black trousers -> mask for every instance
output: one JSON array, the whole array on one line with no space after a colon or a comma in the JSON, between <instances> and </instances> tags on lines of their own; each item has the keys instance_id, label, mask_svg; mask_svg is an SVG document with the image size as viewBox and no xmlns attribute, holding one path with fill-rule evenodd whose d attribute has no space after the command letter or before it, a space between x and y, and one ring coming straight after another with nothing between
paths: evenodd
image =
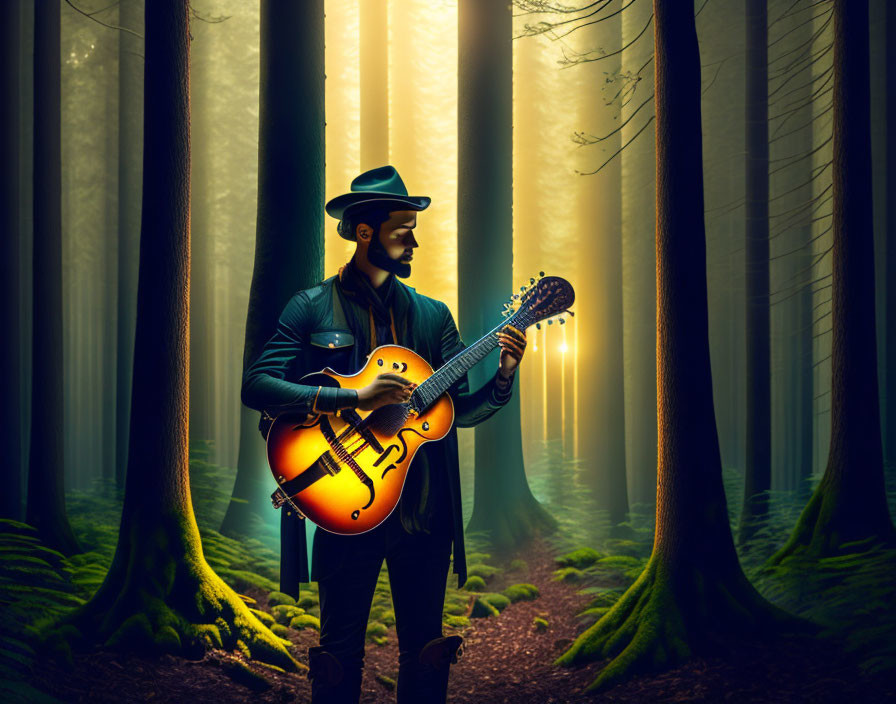
<instances>
[{"instance_id":1,"label":"black trousers","mask_svg":"<svg viewBox=\"0 0 896 704\"><path fill-rule=\"evenodd\" d=\"M359 701L367 624L378 576L385 558L389 575L399 648L397 702L402 703L444 702L448 678L448 667L436 670L419 662L420 650L431 640L442 636L442 616L450 554L450 533L443 528L436 534L409 534L403 528L397 507L386 521L367 533L354 536L339 536L319 530L315 537L315 552L325 553L331 548L343 554L340 566L318 581L321 616L320 650L334 656L342 666L342 679L336 683L328 682L325 677L318 677L312 660L312 703L317 704L354 704Z\"/></svg>"}]
</instances>

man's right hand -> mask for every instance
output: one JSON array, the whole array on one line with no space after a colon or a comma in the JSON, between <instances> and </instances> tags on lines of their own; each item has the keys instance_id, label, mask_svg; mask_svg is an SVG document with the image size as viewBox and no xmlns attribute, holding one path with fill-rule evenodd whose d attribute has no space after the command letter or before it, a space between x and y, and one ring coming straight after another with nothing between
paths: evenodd
<instances>
[{"instance_id":1,"label":"man's right hand","mask_svg":"<svg viewBox=\"0 0 896 704\"><path fill-rule=\"evenodd\" d=\"M409 400L413 391L418 385L399 375L387 372L379 374L373 382L364 387L357 389L359 410L370 411L375 410L385 405L403 403Z\"/></svg>"}]
</instances>

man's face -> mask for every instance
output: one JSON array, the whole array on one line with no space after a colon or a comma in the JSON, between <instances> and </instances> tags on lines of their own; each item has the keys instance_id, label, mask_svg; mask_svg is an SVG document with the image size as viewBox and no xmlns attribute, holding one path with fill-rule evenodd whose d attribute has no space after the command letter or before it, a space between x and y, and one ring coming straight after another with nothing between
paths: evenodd
<instances>
[{"instance_id":1,"label":"man's face","mask_svg":"<svg viewBox=\"0 0 896 704\"><path fill-rule=\"evenodd\" d=\"M389 219L380 225L379 234L380 242L390 258L408 264L413 258L413 249L419 245L414 237L413 230L416 226L416 217L417 211L409 210L389 212Z\"/></svg>"}]
</instances>

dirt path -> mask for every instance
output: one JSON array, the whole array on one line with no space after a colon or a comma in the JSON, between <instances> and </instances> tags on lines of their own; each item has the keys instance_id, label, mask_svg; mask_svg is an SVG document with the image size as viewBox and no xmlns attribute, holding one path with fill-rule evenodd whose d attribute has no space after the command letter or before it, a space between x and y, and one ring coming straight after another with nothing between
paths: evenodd
<instances>
[{"instance_id":1,"label":"dirt path","mask_svg":"<svg viewBox=\"0 0 896 704\"><path fill-rule=\"evenodd\" d=\"M887 681L868 682L827 643L808 639L742 645L735 651L707 658L694 658L687 665L659 675L638 677L601 695L583 693L600 669L600 662L574 669L558 668L551 663L583 628L576 616L589 599L577 593L580 586L553 581L554 558L547 544L538 543L526 551L525 558L530 568L525 580L538 586L541 598L509 605L498 618L474 619L465 633L465 653L451 671L448 700L456 704L507 703L534 704L592 702L729 702L820 703L896 701L896 685ZM253 664L248 672L236 656L213 651L200 662L165 656L157 659L97 653L77 657L73 671L48 662L36 668L32 684L64 701L103 702L309 702L310 684L302 675L281 674ZM394 692L386 678L394 680L397 674L397 643L393 627L384 646L368 644L361 701L367 703L394 702ZM306 663L307 647L317 643L316 631L292 632L298 659ZM537 631L532 624L536 615L549 621L547 630ZM488 588L499 591L505 584L497 581Z\"/></svg>"}]
</instances>

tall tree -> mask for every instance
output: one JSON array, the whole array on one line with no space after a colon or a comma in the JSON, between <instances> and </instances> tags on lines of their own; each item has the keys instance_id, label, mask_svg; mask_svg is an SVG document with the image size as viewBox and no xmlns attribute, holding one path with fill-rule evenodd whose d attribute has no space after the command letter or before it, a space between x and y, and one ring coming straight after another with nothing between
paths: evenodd
<instances>
[{"instance_id":1,"label":"tall tree","mask_svg":"<svg viewBox=\"0 0 896 704\"><path fill-rule=\"evenodd\" d=\"M833 183L832 322L831 440L826 470L786 545L771 558L773 564L798 553L819 556L836 554L875 542L893 543L896 535L888 510L884 482L875 334L874 264L871 195L871 176L868 0L834 0L833 57L834 140Z\"/></svg>"},{"instance_id":2,"label":"tall tree","mask_svg":"<svg viewBox=\"0 0 896 704\"><path fill-rule=\"evenodd\" d=\"M191 439L210 440L213 436L213 415L216 378L214 326L216 320L214 287L215 267L213 227L210 215L213 207L212 166L212 151L221 147L216 145L211 95L215 88L212 83L213 59L207 50L201 57L194 52L191 58L191 121L192 125L191 150L192 177L191 188L191 272L190 307L191 313L190 348L190 403Z\"/></svg>"},{"instance_id":3,"label":"tall tree","mask_svg":"<svg viewBox=\"0 0 896 704\"><path fill-rule=\"evenodd\" d=\"M613 658L591 686L607 686L638 670L665 667L683 660L695 649L766 627L784 615L764 600L749 583L739 565L728 520L713 404L709 354L700 95L700 65L693 2L654 0L657 171L656 236L657 267L657 370L659 447L656 528L653 552L643 574L603 618L582 634L557 662L564 665L606 657Z\"/></svg>"},{"instance_id":4,"label":"tall tree","mask_svg":"<svg viewBox=\"0 0 896 704\"><path fill-rule=\"evenodd\" d=\"M769 274L769 151L768 128L768 45L767 0L747 0L746 5L746 195L745 261L746 271L746 372L747 406L745 484L739 535L740 542L748 540L768 510L768 492L771 488L771 412Z\"/></svg>"},{"instance_id":5,"label":"tall tree","mask_svg":"<svg viewBox=\"0 0 896 704\"><path fill-rule=\"evenodd\" d=\"M589 431L581 434L578 455L588 476L598 507L608 512L611 525L616 526L625 521L628 508L626 473L623 323L621 159L611 157L622 147L618 115L620 101L607 101L602 85L618 94L620 81L608 81L608 76L618 78L621 72L621 54L615 49L623 44L621 14L607 16L588 29L587 42L603 51L601 57L580 67L586 77L582 118L602 149L581 150L588 161L580 170L588 175L580 188L581 256L579 265L576 326L587 325L590 335L580 335L583 342L576 351L580 368L579 419L592 427Z\"/></svg>"},{"instance_id":6,"label":"tall tree","mask_svg":"<svg viewBox=\"0 0 896 704\"><path fill-rule=\"evenodd\" d=\"M896 34L896 9L890 1L886 6L886 68L886 123L887 127L885 163L889 166L886 170L886 246L885 279L887 283L886 296L886 327L884 332L886 348L886 403L885 448L887 464L896 468L896 42L892 41Z\"/></svg>"},{"instance_id":7,"label":"tall tree","mask_svg":"<svg viewBox=\"0 0 896 704\"><path fill-rule=\"evenodd\" d=\"M458 78L458 264L460 333L470 343L494 327L496 317L512 288L512 19L510 3L461 0L458 6L459 55ZM519 394L518 390L500 413L475 428L474 508L467 530L487 532L495 546L506 549L519 545L537 532L553 528L555 522L533 496L527 482L523 463ZM487 360L469 373L472 387L483 381L482 370L489 367Z\"/></svg>"},{"instance_id":8,"label":"tall tree","mask_svg":"<svg viewBox=\"0 0 896 704\"><path fill-rule=\"evenodd\" d=\"M359 4L360 14L361 154L361 170L364 171L387 164L390 157L389 128L389 113L388 48L389 41L388 22L388 2L364 2ZM408 60L403 56L400 60Z\"/></svg>"},{"instance_id":9,"label":"tall tree","mask_svg":"<svg viewBox=\"0 0 896 704\"><path fill-rule=\"evenodd\" d=\"M34 64L34 136L33 199L34 207L32 381L32 401L26 521L36 527L43 541L66 555L80 550L67 518L65 504L62 424L61 420L63 377L62 350L62 265L61 182L61 107L60 0L35 3Z\"/></svg>"},{"instance_id":10,"label":"tall tree","mask_svg":"<svg viewBox=\"0 0 896 704\"><path fill-rule=\"evenodd\" d=\"M20 317L21 298L20 283L19 173L20 113L19 85L20 45L20 2L11 0L0 5L0 92L6 107L0 113L0 234L0 287L0 329L6 330L8 335L0 348L0 385L3 389L0 416L0 451L3 455L2 478L4 489L0 498L0 517L21 520L23 495L21 464L22 456L21 437L22 427L20 411L21 392Z\"/></svg>"},{"instance_id":11,"label":"tall tree","mask_svg":"<svg viewBox=\"0 0 896 704\"><path fill-rule=\"evenodd\" d=\"M622 54L624 73L633 77L621 116L620 133L624 148L621 154L622 208L623 345L626 363L625 420L629 495L632 503L652 508L656 495L657 430L656 425L656 304L655 243L652 235L655 203L655 135L649 124L653 117L653 62L650 58L653 46L648 37ZM621 13L623 46L632 45L650 20L651 4L634 3Z\"/></svg>"},{"instance_id":12,"label":"tall tree","mask_svg":"<svg viewBox=\"0 0 896 704\"><path fill-rule=\"evenodd\" d=\"M69 623L90 642L98 641L117 649L147 649L183 654L201 652L205 647L245 648L253 655L295 670L298 666L279 640L249 611L244 601L223 582L206 563L192 507L188 480L189 258L190 163L189 114L189 6L187 0L146 3L143 202L165 204L165 208L144 208L142 214L129 460L119 540L108 574L93 598L69 618Z\"/></svg>"},{"instance_id":13,"label":"tall tree","mask_svg":"<svg viewBox=\"0 0 896 704\"><path fill-rule=\"evenodd\" d=\"M119 25L133 31L119 31L119 99L118 248L117 332L115 467L115 478L118 489L123 490L127 463L129 418L137 290L141 201L142 128L143 96L141 55L143 44L138 35L143 33L143 0L119 0Z\"/></svg>"},{"instance_id":14,"label":"tall tree","mask_svg":"<svg viewBox=\"0 0 896 704\"><path fill-rule=\"evenodd\" d=\"M261 41L258 194L255 260L249 298L244 351L244 368L253 361L274 331L281 311L295 291L312 286L323 278L324 128L324 0L296 3L289 0L267 0L261 4ZM254 520L272 514L269 497L273 481L267 466L264 443L258 432L258 413L243 406L240 418L240 443L237 479L221 530L228 534L247 534Z\"/></svg>"}]
</instances>

